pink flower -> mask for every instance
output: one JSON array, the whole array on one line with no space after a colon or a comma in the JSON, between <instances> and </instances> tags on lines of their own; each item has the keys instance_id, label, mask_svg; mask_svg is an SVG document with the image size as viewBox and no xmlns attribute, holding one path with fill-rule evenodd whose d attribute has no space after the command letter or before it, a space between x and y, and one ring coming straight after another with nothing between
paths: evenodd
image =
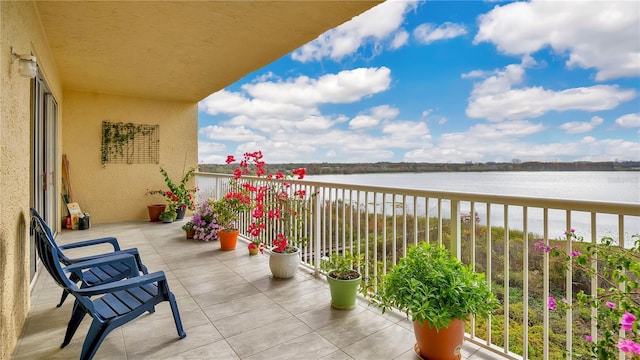
<instances>
[{"instance_id":1,"label":"pink flower","mask_svg":"<svg viewBox=\"0 0 640 360\"><path fill-rule=\"evenodd\" d=\"M585 335L585 341L589 342L593 341L592 336L588 335Z\"/></svg>"},{"instance_id":2,"label":"pink flower","mask_svg":"<svg viewBox=\"0 0 640 360\"><path fill-rule=\"evenodd\" d=\"M623 315L620 323L622 328L623 329L627 331L632 331L633 329L633 324L636 320L636 317L632 314L627 312Z\"/></svg>"},{"instance_id":3,"label":"pink flower","mask_svg":"<svg viewBox=\"0 0 640 360\"><path fill-rule=\"evenodd\" d=\"M608 301L607 301L605 305L606 306L612 309L615 309L616 305L615 303Z\"/></svg>"},{"instance_id":4,"label":"pink flower","mask_svg":"<svg viewBox=\"0 0 640 360\"><path fill-rule=\"evenodd\" d=\"M623 340L616 344L615 346L617 347L623 352L627 353L632 352L635 354L640 354L640 344L634 342L634 341L630 340L626 339L628 340Z\"/></svg>"},{"instance_id":5,"label":"pink flower","mask_svg":"<svg viewBox=\"0 0 640 360\"><path fill-rule=\"evenodd\" d=\"M570 254L571 257L576 257L581 255L582 254L578 251L572 251Z\"/></svg>"},{"instance_id":6,"label":"pink flower","mask_svg":"<svg viewBox=\"0 0 640 360\"><path fill-rule=\"evenodd\" d=\"M556 301L553 297L549 296L548 299L548 306L550 310L557 310Z\"/></svg>"},{"instance_id":7,"label":"pink flower","mask_svg":"<svg viewBox=\"0 0 640 360\"><path fill-rule=\"evenodd\" d=\"M568 301L565 296L564 298L563 296L562 301L563 303L567 304L568 302Z\"/></svg>"}]
</instances>

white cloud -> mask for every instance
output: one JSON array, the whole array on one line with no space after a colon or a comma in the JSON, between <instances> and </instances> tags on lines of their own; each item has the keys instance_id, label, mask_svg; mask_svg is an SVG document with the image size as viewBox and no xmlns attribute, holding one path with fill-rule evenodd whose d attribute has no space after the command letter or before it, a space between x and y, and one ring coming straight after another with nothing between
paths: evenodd
<instances>
[{"instance_id":1,"label":"white cloud","mask_svg":"<svg viewBox=\"0 0 640 360\"><path fill-rule=\"evenodd\" d=\"M569 56L566 65L570 68L575 66L585 69L593 68L597 69L596 80L601 81L622 77L640 77L640 43L637 38L640 31L640 1L557 1L533 0L529 2L518 2L496 7L491 11L479 17L479 30L473 43L490 42L496 45L499 50L507 54L517 55L532 54L548 46L558 54Z\"/></svg>"},{"instance_id":2,"label":"white cloud","mask_svg":"<svg viewBox=\"0 0 640 360\"><path fill-rule=\"evenodd\" d=\"M398 116L399 112L399 109L388 105L381 105L372 108L371 111L372 116L373 116L382 120L387 120L392 119Z\"/></svg>"},{"instance_id":3,"label":"white cloud","mask_svg":"<svg viewBox=\"0 0 640 360\"><path fill-rule=\"evenodd\" d=\"M563 130L569 134L575 134L589 132L599 125L603 124L603 120L601 117L595 116L588 122L583 122L577 121L569 122L562 124L559 128Z\"/></svg>"},{"instance_id":4,"label":"white cloud","mask_svg":"<svg viewBox=\"0 0 640 360\"><path fill-rule=\"evenodd\" d=\"M235 127L207 126L200 129L199 133L203 135L207 138L213 140L220 140L247 141L260 141L265 139L265 137L255 133L251 130L244 127L245 126Z\"/></svg>"},{"instance_id":5,"label":"white cloud","mask_svg":"<svg viewBox=\"0 0 640 360\"><path fill-rule=\"evenodd\" d=\"M418 42L425 44L429 44L436 41L450 39L464 35L468 32L463 25L455 24L450 22L446 22L438 26L428 23L422 24L415 28L413 34L415 38L417 38Z\"/></svg>"},{"instance_id":6,"label":"white cloud","mask_svg":"<svg viewBox=\"0 0 640 360\"><path fill-rule=\"evenodd\" d=\"M376 126L380 123L380 120L372 116L364 115L359 115L352 119L349 123L349 128L353 130L359 130L363 129L372 128Z\"/></svg>"},{"instance_id":7,"label":"white cloud","mask_svg":"<svg viewBox=\"0 0 640 360\"><path fill-rule=\"evenodd\" d=\"M398 1L386 1L362 14L353 18L352 20L324 33L315 40L305 45L292 53L292 59L302 62L319 61L323 58L328 57L337 62L345 57L353 54L366 43L372 43L375 48L383 46L386 41L390 41L390 48L396 48L404 44L402 40L403 35L397 33L405 31L400 29L406 13L418 7L418 2L413 0L409 1L402 0Z\"/></svg>"},{"instance_id":8,"label":"white cloud","mask_svg":"<svg viewBox=\"0 0 640 360\"><path fill-rule=\"evenodd\" d=\"M409 38L409 33L406 31L402 30L397 32L394 36L392 42L391 40L390 47L393 49L397 49L403 46L407 43Z\"/></svg>"},{"instance_id":9,"label":"white cloud","mask_svg":"<svg viewBox=\"0 0 640 360\"><path fill-rule=\"evenodd\" d=\"M616 85L600 85L585 87L571 88L559 91L550 90L539 86L526 88L514 89L513 86L522 83L526 67L532 65L532 60L525 58L522 64L513 64L506 66L503 71L495 71L493 75L474 85L466 111L467 116L474 118L483 118L493 121L515 120L539 117L550 111L566 111L571 110L596 111L613 109L622 103L638 97L635 89L621 89Z\"/></svg>"},{"instance_id":10,"label":"white cloud","mask_svg":"<svg viewBox=\"0 0 640 360\"><path fill-rule=\"evenodd\" d=\"M617 125L624 128L636 127L640 127L640 114L638 113L630 113L632 114L627 114L620 117L615 121L616 125Z\"/></svg>"},{"instance_id":11,"label":"white cloud","mask_svg":"<svg viewBox=\"0 0 640 360\"><path fill-rule=\"evenodd\" d=\"M226 146L223 144L211 142L204 142L200 141L198 144L198 158L200 163L209 164L222 164L226 160L227 150Z\"/></svg>"}]
</instances>

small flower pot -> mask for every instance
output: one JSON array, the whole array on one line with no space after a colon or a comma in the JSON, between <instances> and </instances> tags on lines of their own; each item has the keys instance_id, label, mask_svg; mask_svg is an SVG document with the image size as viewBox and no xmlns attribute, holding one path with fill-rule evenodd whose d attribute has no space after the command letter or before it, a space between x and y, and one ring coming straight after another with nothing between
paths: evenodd
<instances>
[{"instance_id":1,"label":"small flower pot","mask_svg":"<svg viewBox=\"0 0 640 360\"><path fill-rule=\"evenodd\" d=\"M296 249L297 251L293 253L279 253L272 250L270 251L269 264L270 269L272 274L274 278L285 279L293 278L296 274L298 268L301 261L300 253L300 249Z\"/></svg>"},{"instance_id":2,"label":"small flower pot","mask_svg":"<svg viewBox=\"0 0 640 360\"><path fill-rule=\"evenodd\" d=\"M186 213L186 207L178 207L176 211L177 211L176 221L177 220L182 220L184 217Z\"/></svg>"},{"instance_id":3,"label":"small flower pot","mask_svg":"<svg viewBox=\"0 0 640 360\"><path fill-rule=\"evenodd\" d=\"M258 255L259 251L258 247L254 247L256 248L250 248L248 249L250 257L251 256Z\"/></svg>"},{"instance_id":4,"label":"small flower pot","mask_svg":"<svg viewBox=\"0 0 640 360\"><path fill-rule=\"evenodd\" d=\"M220 243L220 247L222 251L228 251L235 250L239 234L239 230L231 231L227 231L223 230L218 232L219 239Z\"/></svg>"},{"instance_id":5,"label":"small flower pot","mask_svg":"<svg viewBox=\"0 0 640 360\"><path fill-rule=\"evenodd\" d=\"M189 239L193 239L193 238L195 234L195 230L189 230L191 231L186 231L186 238Z\"/></svg>"},{"instance_id":6,"label":"small flower pot","mask_svg":"<svg viewBox=\"0 0 640 360\"><path fill-rule=\"evenodd\" d=\"M343 310L349 310L356 307L356 302L357 292L360 285L361 276L355 279L347 280L336 279L327 275L327 280L330 286L331 298L331 306L336 309Z\"/></svg>"},{"instance_id":7,"label":"small flower pot","mask_svg":"<svg viewBox=\"0 0 640 360\"><path fill-rule=\"evenodd\" d=\"M161 213L163 213L167 205L163 204L155 204L153 205L148 205L148 212L150 220L150 222L156 222L160 221L159 217Z\"/></svg>"}]
</instances>

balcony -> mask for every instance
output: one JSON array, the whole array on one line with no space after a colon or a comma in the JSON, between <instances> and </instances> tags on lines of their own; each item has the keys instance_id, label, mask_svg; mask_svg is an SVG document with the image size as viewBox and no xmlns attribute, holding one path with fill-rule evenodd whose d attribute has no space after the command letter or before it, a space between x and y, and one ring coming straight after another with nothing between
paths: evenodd
<instances>
[{"instance_id":1,"label":"balcony","mask_svg":"<svg viewBox=\"0 0 640 360\"><path fill-rule=\"evenodd\" d=\"M116 236L124 247L137 247L150 271L164 271L178 302L187 337L179 341L168 304L162 303L154 314L147 314L110 334L97 352L95 359L369 359L415 359L412 325L401 315L387 313L383 315L361 298L356 309L349 311L333 310L330 306L330 296L326 280L303 267L294 279L276 280L270 277L267 255L249 256L244 243L239 242L236 251L220 252L218 242L187 241L181 227L184 220L170 224L140 222L98 225L84 231L63 231L56 239L62 244L92 237ZM77 359L90 321L85 319L71 343L65 349L59 349L73 302L69 300L60 308L55 308L61 292L46 272L41 272L31 295L31 308L25 329L12 359ZM493 355L468 342L462 352L465 359L495 359Z\"/></svg>"},{"instance_id":2,"label":"balcony","mask_svg":"<svg viewBox=\"0 0 640 360\"><path fill-rule=\"evenodd\" d=\"M329 289L317 268L321 256L347 249L365 249L367 258L382 263L382 273L398 262L411 244L426 241L443 244L464 262L485 273L501 300L502 307L486 325L471 320L462 357L469 359L553 359L557 347L573 349L576 330L569 313L562 331L564 340L552 339L550 314L544 301L551 293L547 261L542 261L543 255L533 251L533 242L559 240L563 230L573 227L581 230L588 242L607 234L628 241L631 234L639 232L640 206L636 204L592 202L404 189L298 181L293 186L317 194L310 211L305 213L305 235L310 241L302 248L303 264L296 278L289 280L271 280L266 255L250 257L241 242L235 252L221 252L218 244L185 239L180 224L130 223L98 225L86 231L65 231L57 237L61 243L108 235L117 236L125 246L139 248L150 271L165 270L178 302L188 337L178 341L167 304L161 305L157 312L113 332L98 351L97 358L153 358L298 359L415 359L412 325L400 314L384 314L361 298L358 308L351 311L332 310L329 304ZM24 333L15 351L15 359L77 358L88 326L87 320L67 349L59 349L71 305L69 301L62 310L54 308L61 292L44 272L37 281L32 296L32 306ZM227 191L229 175L197 174L200 198L218 197ZM573 273L564 274L567 298L571 299ZM250 220L243 216L240 229ZM572 243L565 241L565 249L572 249Z\"/></svg>"}]
</instances>

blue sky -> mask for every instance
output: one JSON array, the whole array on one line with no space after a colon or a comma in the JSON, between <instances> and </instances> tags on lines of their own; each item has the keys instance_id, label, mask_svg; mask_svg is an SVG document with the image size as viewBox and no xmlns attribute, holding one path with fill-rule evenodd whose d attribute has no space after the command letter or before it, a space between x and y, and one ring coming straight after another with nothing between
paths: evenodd
<instances>
[{"instance_id":1,"label":"blue sky","mask_svg":"<svg viewBox=\"0 0 640 360\"><path fill-rule=\"evenodd\" d=\"M199 102L199 163L223 163L227 155L262 150L269 163L368 162L507 162L517 159L524 161L587 161L640 160L640 1L549 1L521 2L471 1L387 1L319 37L315 40Z\"/></svg>"}]
</instances>

